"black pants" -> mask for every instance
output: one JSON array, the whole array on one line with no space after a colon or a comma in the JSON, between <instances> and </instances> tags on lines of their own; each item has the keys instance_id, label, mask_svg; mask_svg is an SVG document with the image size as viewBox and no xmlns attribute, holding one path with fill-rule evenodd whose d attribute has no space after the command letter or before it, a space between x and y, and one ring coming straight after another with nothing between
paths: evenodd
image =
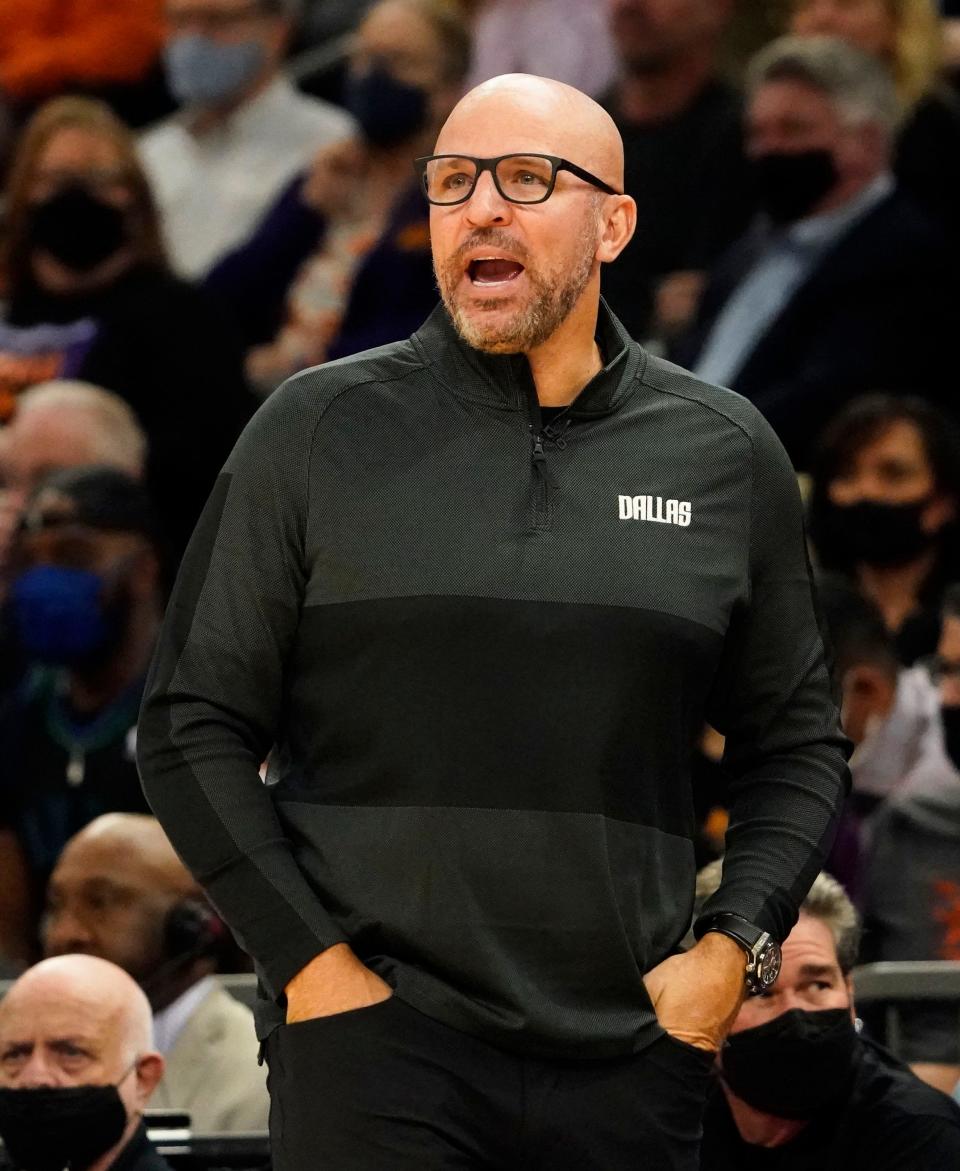
<instances>
[{"instance_id":1,"label":"black pants","mask_svg":"<svg viewBox=\"0 0 960 1171\"><path fill-rule=\"evenodd\" d=\"M437 1022L394 997L373 1006L279 1028L267 1039L273 1171L599 1171L697 1171L701 1120L712 1056L664 1035L637 1056L604 1060L547 1060L517 1056Z\"/></svg>"}]
</instances>

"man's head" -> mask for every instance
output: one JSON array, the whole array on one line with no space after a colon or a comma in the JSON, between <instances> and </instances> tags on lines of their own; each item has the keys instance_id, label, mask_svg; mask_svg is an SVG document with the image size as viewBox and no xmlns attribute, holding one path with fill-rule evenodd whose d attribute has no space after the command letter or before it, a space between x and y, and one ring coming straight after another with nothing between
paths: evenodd
<instances>
[{"instance_id":1,"label":"man's head","mask_svg":"<svg viewBox=\"0 0 960 1171\"><path fill-rule=\"evenodd\" d=\"M781 1118L808 1118L846 1092L852 1073L856 1041L851 973L859 951L860 927L856 911L840 884L826 873L819 874L802 904L798 921L782 944L782 968L770 992L745 999L719 1057L726 1089L759 1111ZM722 859L704 868L697 877L697 901L700 905L718 889L722 873Z\"/></svg>"},{"instance_id":2,"label":"man's head","mask_svg":"<svg viewBox=\"0 0 960 1171\"><path fill-rule=\"evenodd\" d=\"M83 953L100 957L120 966L149 990L155 1003L161 991L153 979L179 958L168 954L167 919L173 907L201 896L195 882L177 856L156 819L147 815L112 813L97 818L67 842L48 883L42 934L44 954ZM209 959L189 955L175 976L191 984L212 968Z\"/></svg>"},{"instance_id":3,"label":"man's head","mask_svg":"<svg viewBox=\"0 0 960 1171\"><path fill-rule=\"evenodd\" d=\"M747 150L756 167L761 197L771 216L785 222L845 206L890 167L893 140L899 117L897 98L888 72L879 61L837 39L828 37L784 37L765 48L752 62L748 77Z\"/></svg>"},{"instance_id":4,"label":"man's head","mask_svg":"<svg viewBox=\"0 0 960 1171\"><path fill-rule=\"evenodd\" d=\"M461 159L461 164L445 163L437 173L445 191L469 191L473 167L462 157L485 159L517 154L508 173L480 170L468 198L453 204L431 205L430 220L434 265L443 301L459 333L473 347L495 353L528 353L552 340L594 328L599 297L600 265L617 257L631 237L635 224L635 204L629 196L608 193L595 183L564 168L556 171L553 192L542 202L522 203L506 198L502 191L547 190L541 166L524 166L524 156L544 154L564 159L619 193L623 184L623 150L619 133L606 111L582 93L558 82L519 74L495 78L475 88L460 101L440 132L434 153Z\"/></svg>"},{"instance_id":5,"label":"man's head","mask_svg":"<svg viewBox=\"0 0 960 1171\"><path fill-rule=\"evenodd\" d=\"M711 0L710 4L699 0L610 0L611 25L616 45L628 73L640 76L670 72L674 70L693 54L714 53L721 35L732 14L732 0Z\"/></svg>"},{"instance_id":6,"label":"man's head","mask_svg":"<svg viewBox=\"0 0 960 1171\"><path fill-rule=\"evenodd\" d=\"M11 550L8 570L13 627L27 657L87 673L99 671L141 642L149 624L156 620L161 604L159 556L149 499L142 486L117 470L96 467L57 472L45 479L31 498Z\"/></svg>"},{"instance_id":7,"label":"man's head","mask_svg":"<svg viewBox=\"0 0 960 1171\"><path fill-rule=\"evenodd\" d=\"M877 608L843 577L823 574L817 582L820 607L831 643L834 682L841 695L843 729L856 746L862 743L877 722L886 719L894 707L899 671L893 641Z\"/></svg>"},{"instance_id":8,"label":"man's head","mask_svg":"<svg viewBox=\"0 0 960 1171\"><path fill-rule=\"evenodd\" d=\"M165 49L165 64L171 91L184 107L202 110L228 110L254 94L278 72L300 9L299 0L166 0L167 38Z\"/></svg>"},{"instance_id":9,"label":"man's head","mask_svg":"<svg viewBox=\"0 0 960 1171\"><path fill-rule=\"evenodd\" d=\"M17 1166L107 1166L112 1160L103 1157L120 1150L131 1136L163 1072L163 1057L153 1049L151 1009L142 991L126 973L111 963L89 956L70 955L43 961L20 976L0 1003L0 1132Z\"/></svg>"},{"instance_id":10,"label":"man's head","mask_svg":"<svg viewBox=\"0 0 960 1171\"><path fill-rule=\"evenodd\" d=\"M0 568L8 556L10 543L28 498L47 474L66 468L95 465L111 466L138 480L144 475L147 450L146 437L131 407L120 397L91 384L64 380L38 384L19 396L12 421L0 430Z\"/></svg>"},{"instance_id":11,"label":"man's head","mask_svg":"<svg viewBox=\"0 0 960 1171\"><path fill-rule=\"evenodd\" d=\"M426 130L434 131L449 114L462 92L470 61L471 39L468 25L462 15L443 0L380 0L365 16L357 30L350 51L345 104L356 119L368 144L387 148L411 142Z\"/></svg>"}]
</instances>

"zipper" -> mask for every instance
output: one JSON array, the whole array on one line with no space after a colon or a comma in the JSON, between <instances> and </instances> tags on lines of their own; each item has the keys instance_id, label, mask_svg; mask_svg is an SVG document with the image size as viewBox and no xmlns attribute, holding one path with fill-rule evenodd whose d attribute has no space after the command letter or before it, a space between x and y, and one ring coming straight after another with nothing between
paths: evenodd
<instances>
[{"instance_id":1,"label":"zipper","mask_svg":"<svg viewBox=\"0 0 960 1171\"><path fill-rule=\"evenodd\" d=\"M533 475L532 528L537 531L549 530L550 526L551 494L558 487L550 470L544 447L544 440L556 442L551 427L543 428L541 411L534 384L531 379L527 388L527 400L529 415L528 427L531 443L531 456Z\"/></svg>"}]
</instances>

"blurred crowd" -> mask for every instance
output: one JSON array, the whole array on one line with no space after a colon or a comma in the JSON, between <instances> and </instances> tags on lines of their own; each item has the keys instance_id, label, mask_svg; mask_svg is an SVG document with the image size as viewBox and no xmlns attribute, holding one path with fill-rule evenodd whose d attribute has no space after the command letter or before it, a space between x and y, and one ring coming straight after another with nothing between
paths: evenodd
<instances>
[{"instance_id":1,"label":"blurred crowd","mask_svg":"<svg viewBox=\"0 0 960 1171\"><path fill-rule=\"evenodd\" d=\"M437 305L426 206L413 169L464 89L499 72L525 71L565 80L596 97L615 118L626 148L626 191L638 201L638 231L625 253L603 273L603 295L634 337L705 379L748 396L771 422L793 461L807 502L811 552L852 761L853 788L829 866L863 921L859 960L960 960L960 375L954 357L960 271L960 4L935 0L184 0L23 0L0 5L0 955L0 975L16 977L19 1000L73 997L93 1021L103 1006L89 988L114 989L122 1011L115 1072L133 1034L154 1030L132 1100L190 1113L198 1131L262 1131L268 1104L248 1009L224 991L215 974L248 971L248 963L150 816L134 766L137 711L170 584L222 463L257 404L296 371L408 336ZM960 1076L960 1027L955 1003L929 1001L904 1013L901 1053L925 1082L951 1094ZM721 732L706 727L693 752L699 862L722 854L726 793ZM5 1056L0 1052L0 1085L16 1084ZM124 1144L143 1140L124 1114ZM76 952L111 965L65 963Z\"/></svg>"}]
</instances>

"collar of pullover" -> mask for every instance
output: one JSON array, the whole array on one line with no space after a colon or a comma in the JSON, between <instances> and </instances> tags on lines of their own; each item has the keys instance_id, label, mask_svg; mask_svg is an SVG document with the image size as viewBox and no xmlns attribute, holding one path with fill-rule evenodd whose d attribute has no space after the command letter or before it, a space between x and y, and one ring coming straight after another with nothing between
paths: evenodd
<instances>
[{"instance_id":1,"label":"collar of pullover","mask_svg":"<svg viewBox=\"0 0 960 1171\"><path fill-rule=\"evenodd\" d=\"M457 396L511 410L522 410L533 391L533 381L526 355L520 354L495 355L474 349L461 339L444 308L439 305L412 339L437 377ZM644 351L629 335L601 298L597 327L597 339L607 364L583 388L569 408L570 416L582 418L597 417L614 412L628 394L645 361Z\"/></svg>"}]
</instances>

